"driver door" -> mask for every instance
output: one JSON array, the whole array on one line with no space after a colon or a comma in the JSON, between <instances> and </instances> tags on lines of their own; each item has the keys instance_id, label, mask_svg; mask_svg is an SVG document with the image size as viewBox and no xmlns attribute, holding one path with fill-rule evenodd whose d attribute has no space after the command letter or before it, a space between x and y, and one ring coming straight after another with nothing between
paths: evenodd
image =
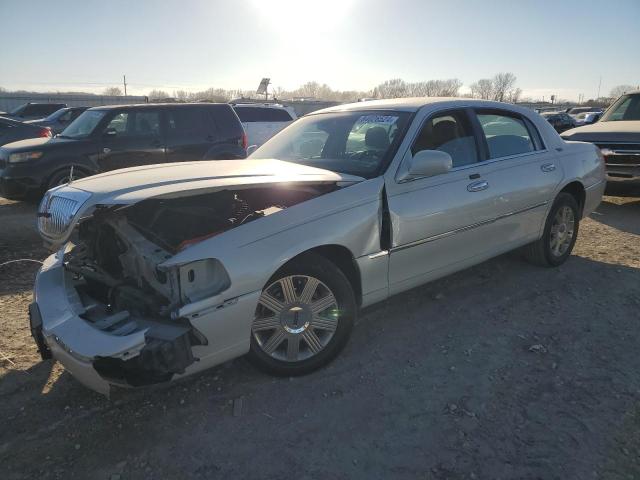
<instances>
[{"instance_id":1,"label":"driver door","mask_svg":"<svg viewBox=\"0 0 640 480\"><path fill-rule=\"evenodd\" d=\"M435 113L425 121L404 157L403 165L410 162L413 154L424 149L445 151L453 158L453 168L448 172L437 176L401 181L388 178L386 185L389 211L392 230L392 241L389 260L389 283L390 295L400 292L464 267L466 263L487 253L495 241L492 222L500 202L498 185L494 185L489 168L482 160L482 150L468 111L463 108Z\"/></svg>"},{"instance_id":2,"label":"driver door","mask_svg":"<svg viewBox=\"0 0 640 480\"><path fill-rule=\"evenodd\" d=\"M97 161L101 171L106 171L129 167L163 163L165 159L165 143L161 133L160 109L127 110L114 112L103 131L101 146Z\"/></svg>"}]
</instances>

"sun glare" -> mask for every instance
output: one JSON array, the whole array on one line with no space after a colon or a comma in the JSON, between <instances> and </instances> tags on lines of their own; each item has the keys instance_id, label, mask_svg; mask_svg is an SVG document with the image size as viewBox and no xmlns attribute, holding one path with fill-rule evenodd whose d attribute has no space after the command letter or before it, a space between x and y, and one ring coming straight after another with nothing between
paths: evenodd
<instances>
[{"instance_id":1,"label":"sun glare","mask_svg":"<svg viewBox=\"0 0 640 480\"><path fill-rule=\"evenodd\" d=\"M282 29L292 29L290 33L303 31L326 32L331 30L348 16L356 0L325 0L318 2L307 0L252 0L252 4L260 18L268 22L272 28L277 28L279 32L284 33Z\"/></svg>"}]
</instances>

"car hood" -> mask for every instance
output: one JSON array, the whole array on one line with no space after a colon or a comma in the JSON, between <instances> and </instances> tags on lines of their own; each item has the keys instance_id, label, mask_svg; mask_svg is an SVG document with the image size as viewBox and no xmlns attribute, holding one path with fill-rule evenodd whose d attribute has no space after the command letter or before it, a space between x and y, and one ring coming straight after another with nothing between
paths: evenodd
<instances>
[{"instance_id":1,"label":"car hood","mask_svg":"<svg viewBox=\"0 0 640 480\"><path fill-rule=\"evenodd\" d=\"M569 130L561 134L562 138L566 140L594 142L636 142L640 141L640 121L606 121L592 124Z\"/></svg>"},{"instance_id":2,"label":"car hood","mask_svg":"<svg viewBox=\"0 0 640 480\"><path fill-rule=\"evenodd\" d=\"M86 139L72 139L56 137L51 138L47 137L39 137L37 138L33 138L12 142L2 146L3 149L15 152L32 150L36 148L39 149L46 148L44 149L54 148L63 144L76 143Z\"/></svg>"},{"instance_id":3,"label":"car hood","mask_svg":"<svg viewBox=\"0 0 640 480\"><path fill-rule=\"evenodd\" d=\"M40 228L40 233L50 246L58 246L66 242L79 219L90 215L96 206L123 206L132 205L148 198L179 198L232 188L236 189L258 185L267 185L277 183L336 183L344 186L363 181L362 177L355 176L278 160L220 160L184 162L136 167L109 172L85 178L52 189L47 192L40 205L38 217L45 218L51 215L50 207L56 203L65 205L67 209L64 213L64 230L54 236L49 235ZM54 197L61 198L60 202L54 202Z\"/></svg>"}]
</instances>

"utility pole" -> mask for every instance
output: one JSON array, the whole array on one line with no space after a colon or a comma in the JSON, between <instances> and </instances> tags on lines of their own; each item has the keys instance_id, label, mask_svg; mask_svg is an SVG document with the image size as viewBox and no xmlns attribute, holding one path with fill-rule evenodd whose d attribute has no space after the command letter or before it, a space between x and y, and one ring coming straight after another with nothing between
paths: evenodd
<instances>
[{"instance_id":1,"label":"utility pole","mask_svg":"<svg viewBox=\"0 0 640 480\"><path fill-rule=\"evenodd\" d=\"M124 96L127 96L127 90L126 75L123 75L123 80L124 92Z\"/></svg>"},{"instance_id":2,"label":"utility pole","mask_svg":"<svg viewBox=\"0 0 640 480\"><path fill-rule=\"evenodd\" d=\"M601 82L602 78L600 75L599 82L598 91L596 99L599 99L600 98Z\"/></svg>"}]
</instances>

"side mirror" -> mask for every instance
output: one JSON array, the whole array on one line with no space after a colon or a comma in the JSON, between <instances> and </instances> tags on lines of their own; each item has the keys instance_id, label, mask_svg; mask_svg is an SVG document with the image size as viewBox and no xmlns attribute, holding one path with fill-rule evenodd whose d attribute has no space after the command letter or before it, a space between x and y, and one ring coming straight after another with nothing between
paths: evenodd
<instances>
[{"instance_id":1,"label":"side mirror","mask_svg":"<svg viewBox=\"0 0 640 480\"><path fill-rule=\"evenodd\" d=\"M408 179L420 177L429 177L447 173L452 167L452 158L448 153L437 150L422 150L413 155L410 161L410 165L406 177Z\"/></svg>"},{"instance_id":2,"label":"side mirror","mask_svg":"<svg viewBox=\"0 0 640 480\"><path fill-rule=\"evenodd\" d=\"M247 148L247 156L251 155L256 149L257 151L258 146L256 145L252 145Z\"/></svg>"},{"instance_id":3,"label":"side mirror","mask_svg":"<svg viewBox=\"0 0 640 480\"><path fill-rule=\"evenodd\" d=\"M108 128L103 134L104 137L109 137L111 138L117 136L117 131L113 128Z\"/></svg>"}]
</instances>

